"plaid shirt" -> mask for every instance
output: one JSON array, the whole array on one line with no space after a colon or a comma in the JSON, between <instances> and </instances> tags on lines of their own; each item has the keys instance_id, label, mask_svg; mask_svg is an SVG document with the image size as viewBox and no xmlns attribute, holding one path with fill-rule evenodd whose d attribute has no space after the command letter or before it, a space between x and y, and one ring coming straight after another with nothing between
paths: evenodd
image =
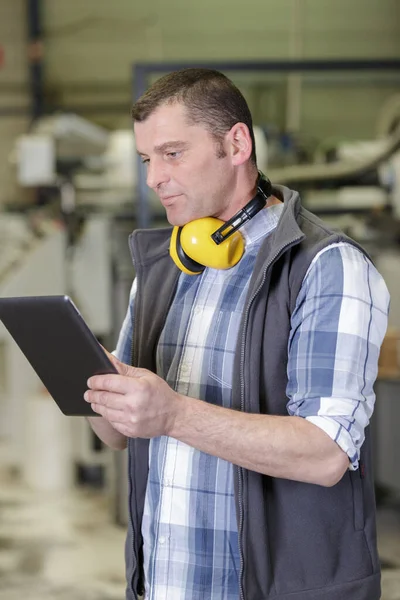
<instances>
[{"instance_id":1,"label":"plaid shirt","mask_svg":"<svg viewBox=\"0 0 400 600\"><path fill-rule=\"evenodd\" d=\"M376 377L379 348L386 329L389 298L386 286L377 271L361 252L349 244L341 243L327 247L315 257L304 279L291 320L288 371L288 414L303 417L322 429L347 453L352 470L357 468L365 428L372 413L375 399L373 385ZM240 565L232 464L199 451L175 439L164 436L150 440L149 473L142 529L144 544L146 600L235 600L239 597L238 576ZM238 265L228 270L206 269L201 276L180 275L177 291L160 338L157 353L157 373L179 393L225 407L231 407L233 361L241 314L256 256L263 239L276 227L284 205L277 205L262 211L241 229L246 241L246 252ZM122 362L130 363L133 306L136 289L135 281L131 290L130 305L115 353Z\"/></svg>"}]
</instances>

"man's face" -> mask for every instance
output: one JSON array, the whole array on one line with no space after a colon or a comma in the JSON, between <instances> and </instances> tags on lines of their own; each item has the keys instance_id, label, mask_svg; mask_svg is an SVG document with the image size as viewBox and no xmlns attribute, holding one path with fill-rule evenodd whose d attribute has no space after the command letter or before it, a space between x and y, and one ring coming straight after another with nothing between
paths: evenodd
<instances>
[{"instance_id":1,"label":"man's face","mask_svg":"<svg viewBox=\"0 0 400 600\"><path fill-rule=\"evenodd\" d=\"M230 217L229 204L233 172L229 152L220 158L221 148L209 132L201 125L190 124L186 114L186 109L182 104L177 103L170 105L163 105L156 109L144 122L135 122L134 129L137 150L147 168L147 184L155 191L166 210L168 221L173 225L183 225L192 220L208 216L216 216L225 220Z\"/></svg>"}]
</instances>

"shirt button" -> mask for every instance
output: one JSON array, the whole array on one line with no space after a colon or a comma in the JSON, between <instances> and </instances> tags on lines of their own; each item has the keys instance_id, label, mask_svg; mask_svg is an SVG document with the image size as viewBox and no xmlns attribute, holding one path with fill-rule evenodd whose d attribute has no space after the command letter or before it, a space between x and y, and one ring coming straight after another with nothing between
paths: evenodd
<instances>
[{"instance_id":1,"label":"shirt button","mask_svg":"<svg viewBox=\"0 0 400 600\"><path fill-rule=\"evenodd\" d=\"M181 367L181 372L183 375L187 375L190 371L190 365L186 363L183 363Z\"/></svg>"},{"instance_id":2,"label":"shirt button","mask_svg":"<svg viewBox=\"0 0 400 600\"><path fill-rule=\"evenodd\" d=\"M160 536L158 542L159 540L159 544L161 545L165 544L166 540L165 536Z\"/></svg>"}]
</instances>

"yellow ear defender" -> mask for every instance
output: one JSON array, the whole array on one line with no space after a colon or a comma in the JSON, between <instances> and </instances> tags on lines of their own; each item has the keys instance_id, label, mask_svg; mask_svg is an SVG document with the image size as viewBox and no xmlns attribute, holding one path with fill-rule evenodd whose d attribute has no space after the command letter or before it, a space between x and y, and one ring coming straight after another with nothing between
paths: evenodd
<instances>
[{"instance_id":1,"label":"yellow ear defender","mask_svg":"<svg viewBox=\"0 0 400 600\"><path fill-rule=\"evenodd\" d=\"M207 217L192 221L181 227L174 227L172 234L170 246L170 253L172 258L179 268L186 273L191 275L200 273L204 270L206 266L217 269L227 269L233 266L239 261L243 254L244 250L244 242L243 237L239 232L235 232L232 236L217 246L211 236L220 227L225 224L221 220L211 217Z\"/></svg>"},{"instance_id":2,"label":"yellow ear defender","mask_svg":"<svg viewBox=\"0 0 400 600\"><path fill-rule=\"evenodd\" d=\"M202 218L190 222L181 227L174 227L171 237L170 246L170 256L178 267L184 272L190 275L194 275L202 273L206 267L217 269L229 269L239 262L244 252L244 238L237 230L246 222L255 216L258 212L264 208L268 199L272 194L272 184L260 171L257 183L257 192L254 198L239 211L227 222L211 217Z\"/></svg>"}]
</instances>

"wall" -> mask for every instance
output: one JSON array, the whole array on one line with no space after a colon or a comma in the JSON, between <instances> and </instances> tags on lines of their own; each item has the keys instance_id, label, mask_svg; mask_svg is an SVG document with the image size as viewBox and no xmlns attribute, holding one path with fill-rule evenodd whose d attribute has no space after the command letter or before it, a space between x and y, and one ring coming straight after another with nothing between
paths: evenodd
<instances>
[{"instance_id":1,"label":"wall","mask_svg":"<svg viewBox=\"0 0 400 600\"><path fill-rule=\"evenodd\" d=\"M181 61L289 58L293 10L296 0L250 0L245 3L237 0L204 0L198 3L175 0L134 3L130 0L104 1L89 0L81 4L74 0L67 3L62 0L46 0L46 14L50 36L48 66L49 78L62 95L62 100L72 105L97 102L111 108L112 104L129 105L129 86L132 63L136 61ZM298 5L303 5L303 54L305 58L333 58L350 57L361 58L400 57L400 1L391 0L297 0ZM396 88L388 77L375 79L369 86L364 77L358 89L353 88L354 73L345 82L325 76L313 77L304 87L304 102L302 106L301 125L312 136L336 134L338 115L343 121L343 133L350 136L370 136L374 131L374 121L380 105ZM286 80L284 76L274 80L258 75L247 76L238 74L235 79L243 88L258 121L274 120L284 125ZM105 123L110 120L110 111L108 117L99 115Z\"/></svg>"},{"instance_id":2,"label":"wall","mask_svg":"<svg viewBox=\"0 0 400 600\"><path fill-rule=\"evenodd\" d=\"M137 61L283 59L291 56L291 32L293 28L293 10L296 0L206 0L196 3L185 0L149 0L145 3L128 0L84 0L42 0L43 16L46 34L45 46L46 92L48 102L53 106L66 107L109 127L129 127L132 64ZM400 1L394 0L297 0L298 6L303 5L302 32L302 50L304 58L357 58L400 57ZM344 80L321 75L304 79L299 128L314 141L333 136L353 138L367 138L374 135L377 113L384 100L400 87L400 75L385 77L375 74L373 79L364 77L354 87L355 74L351 74ZM0 0L0 43L6 47L6 67L0 71L0 106L26 102L25 29L24 0ZM232 77L243 89L258 123L274 123L281 128L285 122L287 78L238 73ZM0 119L0 200L10 193L10 178L5 161L15 136L28 125L28 119L10 117ZM5 93L10 85L14 91Z\"/></svg>"}]
</instances>

